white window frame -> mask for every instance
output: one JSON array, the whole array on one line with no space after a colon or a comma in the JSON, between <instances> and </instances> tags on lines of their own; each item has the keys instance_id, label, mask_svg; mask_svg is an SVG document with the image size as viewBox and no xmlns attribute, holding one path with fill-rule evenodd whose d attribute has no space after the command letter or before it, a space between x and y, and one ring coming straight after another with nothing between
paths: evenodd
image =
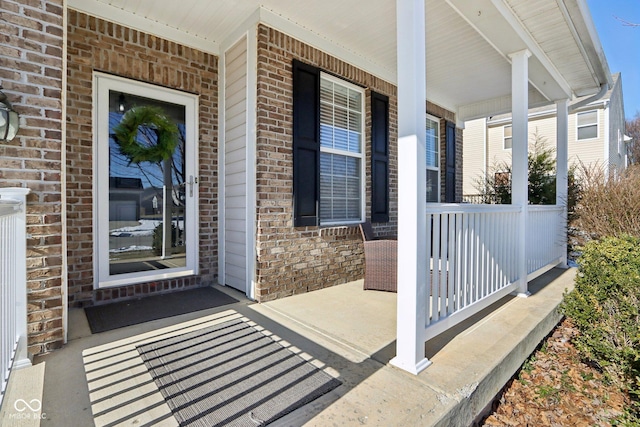
<instances>
[{"instance_id":1,"label":"white window frame","mask_svg":"<svg viewBox=\"0 0 640 427\"><path fill-rule=\"evenodd\" d=\"M337 149L320 146L320 153L334 154L356 158L360 160L360 218L355 220L339 221L324 221L321 219L320 206L318 209L318 214L320 226L329 226L353 224L357 224L363 222L365 217L366 199L365 166L365 123L366 119L365 102L365 89L342 79L320 71L320 78L345 87L354 91L360 92L361 96L360 115L361 113L360 132L361 136L360 147L360 153L356 153ZM320 179L321 170L318 170L318 178Z\"/></svg>"},{"instance_id":2,"label":"white window frame","mask_svg":"<svg viewBox=\"0 0 640 427\"><path fill-rule=\"evenodd\" d=\"M109 119L108 115L110 91L120 92L185 106L185 151L192 154L184 158L185 164L186 176L193 176L197 182L198 160L198 146L197 142L198 124L198 96L154 85L97 72L94 72L93 79L93 157L93 183L94 195L93 202L94 288L99 289L189 276L198 274L199 239L198 190L197 185L193 183L193 197L187 197L185 202L188 215L185 228L186 254L186 265L182 267L111 275L109 265L109 177Z\"/></svg>"},{"instance_id":3,"label":"white window frame","mask_svg":"<svg viewBox=\"0 0 640 427\"><path fill-rule=\"evenodd\" d=\"M437 140L436 144L437 150L437 166L432 166L426 165L426 158L425 160L426 170L437 171L437 201L428 201L428 203L440 203L441 199L441 191L442 193L441 184L441 136L441 118L437 117L427 114L426 117L427 121L431 121L436 123L437 135ZM427 151L427 147L425 147L425 151Z\"/></svg>"},{"instance_id":4,"label":"white window frame","mask_svg":"<svg viewBox=\"0 0 640 427\"><path fill-rule=\"evenodd\" d=\"M505 150L507 151L512 149L513 143L513 136L508 137L504 134L506 134L506 128L511 128L512 132L513 130L512 125L504 125L502 129L503 133L503 139L502 137L503 143L503 150ZM506 147L506 140L509 139L511 140L511 147Z\"/></svg>"},{"instance_id":5,"label":"white window frame","mask_svg":"<svg viewBox=\"0 0 640 427\"><path fill-rule=\"evenodd\" d=\"M622 154L622 141L623 143L622 133L620 129L618 129L617 132L617 145L618 155L621 156Z\"/></svg>"},{"instance_id":6,"label":"white window frame","mask_svg":"<svg viewBox=\"0 0 640 427\"><path fill-rule=\"evenodd\" d=\"M600 120L599 115L599 110L595 109L593 110L583 111L576 113L576 141L587 141L594 140L599 138L600 131L599 120ZM579 129L587 127L591 127L592 126L596 126L596 136L592 138L579 138ZM596 117L595 122L584 125L579 125L579 116L585 114L592 113L596 112Z\"/></svg>"}]
</instances>

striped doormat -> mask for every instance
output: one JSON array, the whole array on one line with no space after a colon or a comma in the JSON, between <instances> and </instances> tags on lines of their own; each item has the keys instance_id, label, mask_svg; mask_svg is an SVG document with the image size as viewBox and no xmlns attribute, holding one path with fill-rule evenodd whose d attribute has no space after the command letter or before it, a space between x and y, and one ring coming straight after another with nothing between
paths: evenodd
<instances>
[{"instance_id":1,"label":"striped doormat","mask_svg":"<svg viewBox=\"0 0 640 427\"><path fill-rule=\"evenodd\" d=\"M313 365L247 323L240 318L196 331L136 347L167 403L181 426L262 426L274 421L339 386L341 382Z\"/></svg>"}]
</instances>

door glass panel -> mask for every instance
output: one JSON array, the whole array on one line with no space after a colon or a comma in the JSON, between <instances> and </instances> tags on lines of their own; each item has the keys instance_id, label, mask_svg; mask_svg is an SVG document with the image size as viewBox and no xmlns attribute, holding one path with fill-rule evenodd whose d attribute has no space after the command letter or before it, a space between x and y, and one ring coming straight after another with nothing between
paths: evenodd
<instances>
[{"instance_id":1,"label":"door glass panel","mask_svg":"<svg viewBox=\"0 0 640 427\"><path fill-rule=\"evenodd\" d=\"M185 106L160 101L115 91L109 91L109 155L107 160L109 167L109 201L108 206L109 274L114 275L186 267L186 222L189 215L186 211L185 126Z\"/></svg>"}]
</instances>

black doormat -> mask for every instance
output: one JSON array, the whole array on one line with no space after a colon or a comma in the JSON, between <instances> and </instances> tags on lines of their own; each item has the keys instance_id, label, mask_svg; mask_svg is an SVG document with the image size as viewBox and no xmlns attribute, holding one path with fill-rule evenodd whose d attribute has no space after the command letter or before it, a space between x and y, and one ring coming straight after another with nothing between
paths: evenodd
<instances>
[{"instance_id":1,"label":"black doormat","mask_svg":"<svg viewBox=\"0 0 640 427\"><path fill-rule=\"evenodd\" d=\"M263 426L312 401L340 385L340 381L314 366L242 320L238 319L171 338L136 347L180 426Z\"/></svg>"},{"instance_id":2,"label":"black doormat","mask_svg":"<svg viewBox=\"0 0 640 427\"><path fill-rule=\"evenodd\" d=\"M234 303L239 301L230 296L211 287L202 287L189 290L151 296L146 297L135 300L124 301L98 306L86 307L85 312L92 333L98 333L159 319L212 308Z\"/></svg>"}]
</instances>

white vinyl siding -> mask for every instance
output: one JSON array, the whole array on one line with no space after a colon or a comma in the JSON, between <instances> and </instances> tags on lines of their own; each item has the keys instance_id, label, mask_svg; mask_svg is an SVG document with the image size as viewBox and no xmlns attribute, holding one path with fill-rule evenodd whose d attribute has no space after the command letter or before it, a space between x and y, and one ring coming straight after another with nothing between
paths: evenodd
<instances>
[{"instance_id":1,"label":"white vinyl siding","mask_svg":"<svg viewBox=\"0 0 640 427\"><path fill-rule=\"evenodd\" d=\"M577 114L577 140L594 139L598 137L598 113L597 109L592 111L582 112Z\"/></svg>"},{"instance_id":2,"label":"white vinyl siding","mask_svg":"<svg viewBox=\"0 0 640 427\"><path fill-rule=\"evenodd\" d=\"M477 180L482 180L486 173L486 163L485 159L486 151L486 118L467 121L465 124L463 150L464 167L463 172L463 195L470 195L477 194L479 191L476 184Z\"/></svg>"},{"instance_id":3,"label":"white vinyl siding","mask_svg":"<svg viewBox=\"0 0 640 427\"><path fill-rule=\"evenodd\" d=\"M440 119L428 115L426 119L426 177L427 181L426 185L427 189L426 202L439 202L440 198Z\"/></svg>"},{"instance_id":4,"label":"white vinyl siding","mask_svg":"<svg viewBox=\"0 0 640 427\"><path fill-rule=\"evenodd\" d=\"M363 165L363 128L364 124L363 111L364 93L362 89L334 77L321 74L320 141L320 218L321 224L331 224L361 222L364 216Z\"/></svg>"},{"instance_id":5,"label":"white vinyl siding","mask_svg":"<svg viewBox=\"0 0 640 427\"><path fill-rule=\"evenodd\" d=\"M224 171L224 213L225 217L224 246L225 273L224 281L226 285L245 291L247 282L246 271L247 260L246 256L247 190L247 57L246 40L244 38L225 53L225 86Z\"/></svg>"}]
</instances>

